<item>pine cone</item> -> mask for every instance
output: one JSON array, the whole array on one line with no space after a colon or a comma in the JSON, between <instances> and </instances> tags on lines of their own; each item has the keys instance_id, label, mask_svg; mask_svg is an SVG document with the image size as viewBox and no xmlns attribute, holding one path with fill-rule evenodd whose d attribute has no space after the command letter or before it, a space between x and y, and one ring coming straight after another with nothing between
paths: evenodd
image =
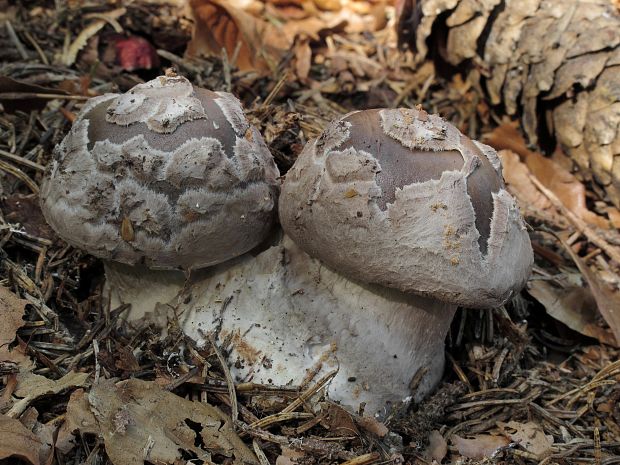
<instances>
[{"instance_id":1,"label":"pine cone","mask_svg":"<svg viewBox=\"0 0 620 465\"><path fill-rule=\"evenodd\" d=\"M594 178L615 205L620 207L620 13L611 0L435 0L400 0L399 37L401 45L407 45L417 52L419 60L431 58L457 67L476 67L492 105L502 105L508 115L519 115L530 143L535 144L551 135L572 159L584 179Z\"/></svg>"}]
</instances>

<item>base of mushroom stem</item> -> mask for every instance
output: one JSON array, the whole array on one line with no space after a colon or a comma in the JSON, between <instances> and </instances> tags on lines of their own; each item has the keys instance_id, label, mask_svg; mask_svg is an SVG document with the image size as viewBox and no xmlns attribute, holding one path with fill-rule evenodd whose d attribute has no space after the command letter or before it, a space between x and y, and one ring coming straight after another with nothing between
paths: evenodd
<instances>
[{"instance_id":1,"label":"base of mushroom stem","mask_svg":"<svg viewBox=\"0 0 620 465\"><path fill-rule=\"evenodd\" d=\"M339 370L326 387L328 397L354 410L365 402L365 413L383 415L393 406L410 400L419 401L432 390L442 376L444 361L444 340L456 308L452 305L380 287L354 282L332 271L310 257L285 236L275 245L256 255L248 254L226 263L193 273L189 280L180 272L151 270L106 262L107 286L114 305L131 303L128 319L135 320L172 308L186 334L201 344L205 343L208 333L213 333L219 343L230 343L230 369L235 381L282 385L298 385L314 381L332 370Z\"/></svg>"}]
</instances>

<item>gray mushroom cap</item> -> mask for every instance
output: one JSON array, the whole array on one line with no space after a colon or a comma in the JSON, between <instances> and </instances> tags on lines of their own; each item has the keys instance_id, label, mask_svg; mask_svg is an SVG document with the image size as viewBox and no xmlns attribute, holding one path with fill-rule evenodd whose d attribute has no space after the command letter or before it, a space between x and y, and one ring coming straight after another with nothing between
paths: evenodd
<instances>
[{"instance_id":1,"label":"gray mushroom cap","mask_svg":"<svg viewBox=\"0 0 620 465\"><path fill-rule=\"evenodd\" d=\"M129 264L142 263L152 268L173 269L194 269L219 263L244 253L262 242L275 222L279 172L259 132L249 124L237 99L230 94L195 87L184 77L166 75L136 86L124 94L109 94L88 100L65 139L58 145L41 190L41 204L46 220L67 242L96 256Z\"/></svg>"},{"instance_id":2,"label":"gray mushroom cap","mask_svg":"<svg viewBox=\"0 0 620 465\"><path fill-rule=\"evenodd\" d=\"M283 182L279 206L280 219L285 232L310 255L351 278L370 283L374 283L464 306L481 308L501 305L525 285L533 262L532 248L524 223L514 199L505 189L499 157L492 148L467 138L453 126L440 118L415 109L369 110L351 113L329 125L320 137L308 143Z\"/></svg>"}]
</instances>

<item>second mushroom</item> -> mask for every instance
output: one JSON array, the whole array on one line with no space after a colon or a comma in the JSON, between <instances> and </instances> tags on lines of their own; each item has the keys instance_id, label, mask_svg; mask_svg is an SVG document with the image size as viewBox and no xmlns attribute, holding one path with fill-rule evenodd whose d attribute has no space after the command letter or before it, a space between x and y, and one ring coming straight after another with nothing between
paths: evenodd
<instances>
[{"instance_id":1,"label":"second mushroom","mask_svg":"<svg viewBox=\"0 0 620 465\"><path fill-rule=\"evenodd\" d=\"M123 275L124 286L112 290L118 302L132 303L132 319L157 310L153 302L170 303L158 309L174 308L186 333L202 343L211 331L220 342L228 342L232 374L238 382L301 384L335 369L339 370L327 388L329 397L355 409L365 402L367 413L382 414L393 405L412 398L419 400L430 392L442 376L444 361L444 340L457 305L487 309L503 304L525 284L533 261L531 245L516 203L504 188L499 158L492 148L469 139L441 118L413 109L356 111L330 124L319 138L308 143L284 181L278 207L284 234L276 233L270 242L242 256L196 273L188 283L181 273Z\"/></svg>"}]
</instances>

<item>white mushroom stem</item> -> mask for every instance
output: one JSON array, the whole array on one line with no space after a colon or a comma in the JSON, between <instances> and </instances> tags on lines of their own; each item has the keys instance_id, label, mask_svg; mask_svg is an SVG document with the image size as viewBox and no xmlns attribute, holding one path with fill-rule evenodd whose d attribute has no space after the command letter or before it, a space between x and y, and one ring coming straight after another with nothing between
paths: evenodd
<instances>
[{"instance_id":1,"label":"white mushroom stem","mask_svg":"<svg viewBox=\"0 0 620 465\"><path fill-rule=\"evenodd\" d=\"M457 306L378 286L361 284L336 273L309 256L286 236L279 243L256 256L247 254L232 261L207 269L192 277L191 285L186 283L182 273L137 270L123 265L106 265L108 285L116 304L122 302L132 304L130 319L137 319L154 310L157 302L170 304L177 314L185 332L200 343L204 343L208 332L217 331L218 341L230 340L233 349L230 358L232 376L240 382L272 383L278 385L299 384L316 372L315 379L336 368L340 369L327 388L329 397L353 409L365 401L367 413L383 414L391 405L411 398L418 400L427 394L442 376L444 362L444 339ZM413 392L410 386L413 380L420 380Z\"/></svg>"}]
</instances>

